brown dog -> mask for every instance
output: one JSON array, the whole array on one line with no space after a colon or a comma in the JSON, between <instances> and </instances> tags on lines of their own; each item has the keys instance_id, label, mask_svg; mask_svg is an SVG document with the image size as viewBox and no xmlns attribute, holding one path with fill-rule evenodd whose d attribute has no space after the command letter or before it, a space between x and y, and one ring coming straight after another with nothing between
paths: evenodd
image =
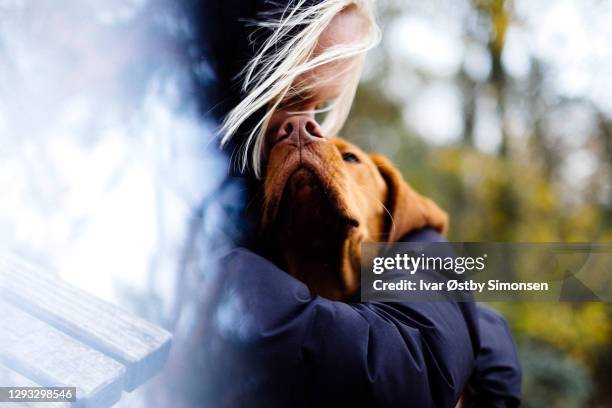
<instances>
[{"instance_id":1,"label":"brown dog","mask_svg":"<svg viewBox=\"0 0 612 408\"><path fill-rule=\"evenodd\" d=\"M353 294L360 284L361 243L396 241L412 230L430 226L443 233L447 231L448 217L433 201L416 193L403 179L399 171L383 156L375 154L368 155L354 145L340 138L324 138L315 122L304 117L292 117L271 134L268 140L266 172L264 182L264 211L262 219L262 230L271 250L270 257L288 272L306 284L313 293L331 299L344 299Z\"/></svg>"}]
</instances>

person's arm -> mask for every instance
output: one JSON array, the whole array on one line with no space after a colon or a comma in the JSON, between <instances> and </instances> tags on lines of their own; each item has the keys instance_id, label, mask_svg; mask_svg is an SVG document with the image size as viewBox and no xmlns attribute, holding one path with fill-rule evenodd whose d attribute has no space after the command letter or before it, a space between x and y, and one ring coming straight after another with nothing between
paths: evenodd
<instances>
[{"instance_id":1,"label":"person's arm","mask_svg":"<svg viewBox=\"0 0 612 408\"><path fill-rule=\"evenodd\" d=\"M479 344L475 368L464 399L464 407L510 408L519 406L521 399L521 390L522 372L515 344L507 323L503 317L491 309L481 304L476 304L478 322ZM409 242L447 242L447 240L432 229L426 228L412 233L403 238L402 241Z\"/></svg>"},{"instance_id":2,"label":"person's arm","mask_svg":"<svg viewBox=\"0 0 612 408\"><path fill-rule=\"evenodd\" d=\"M473 406L478 407L505 408L519 407L521 399L521 387L522 373L515 345L505 319L494 311L482 305L478 305L479 325L481 343L476 362L476 367L472 378L469 383L470 395Z\"/></svg>"},{"instance_id":3,"label":"person's arm","mask_svg":"<svg viewBox=\"0 0 612 408\"><path fill-rule=\"evenodd\" d=\"M186 312L187 318L179 326L171 365L187 373L191 387L180 392L195 401L208 402L215 406L386 406L451 407L455 405L473 371L478 342L476 312L473 303L437 302L344 304L312 296L304 285L263 258L247 250L237 249L220 261L221 268L202 294L203 302ZM184 386L186 381L181 379L179 386Z\"/></svg>"}]
</instances>

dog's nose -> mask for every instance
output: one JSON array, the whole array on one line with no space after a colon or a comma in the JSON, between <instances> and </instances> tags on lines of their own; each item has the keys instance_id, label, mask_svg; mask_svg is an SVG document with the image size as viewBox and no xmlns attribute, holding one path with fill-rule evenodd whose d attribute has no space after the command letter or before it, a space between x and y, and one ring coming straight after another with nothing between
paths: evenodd
<instances>
[{"instance_id":1,"label":"dog's nose","mask_svg":"<svg viewBox=\"0 0 612 408\"><path fill-rule=\"evenodd\" d=\"M279 128L275 136L274 144L278 143L284 140L290 143L294 144L298 147L302 147L309 143L316 141L321 141L323 138L322 132L317 122L310 118L305 116L293 116L286 119Z\"/></svg>"}]
</instances>

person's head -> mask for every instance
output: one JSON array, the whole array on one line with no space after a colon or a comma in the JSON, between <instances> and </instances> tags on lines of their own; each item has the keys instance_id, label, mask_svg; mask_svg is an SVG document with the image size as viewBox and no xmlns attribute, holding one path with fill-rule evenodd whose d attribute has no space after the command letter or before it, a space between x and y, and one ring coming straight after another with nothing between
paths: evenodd
<instances>
[{"instance_id":1,"label":"person's head","mask_svg":"<svg viewBox=\"0 0 612 408\"><path fill-rule=\"evenodd\" d=\"M292 115L308 116L314 121L319 121L324 135L329 136L335 135L341 128L350 110L361 72L365 52L377 44L380 34L373 15L373 0L322 0L317 2L298 0L284 11L279 19L257 23L264 29L272 30L261 48L248 64L242 74L244 98L227 116L221 128L222 143L229 141L247 121L263 111L264 113L246 133L246 140L242 141L239 159L241 168L246 169L250 164L256 176L261 176L261 163L265 148L266 135L276 131ZM322 120L318 114L325 115Z\"/></svg>"}]
</instances>

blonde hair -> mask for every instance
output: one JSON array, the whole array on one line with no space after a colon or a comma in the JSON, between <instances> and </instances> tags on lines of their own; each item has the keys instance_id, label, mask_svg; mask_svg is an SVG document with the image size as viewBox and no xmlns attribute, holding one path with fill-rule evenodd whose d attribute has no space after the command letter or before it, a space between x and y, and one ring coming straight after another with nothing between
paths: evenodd
<instances>
[{"instance_id":1,"label":"blonde hair","mask_svg":"<svg viewBox=\"0 0 612 408\"><path fill-rule=\"evenodd\" d=\"M261 150L270 118L281 102L288 96L299 94L303 90L293 84L297 77L313 69L338 60L359 56L349 82L339 96L329 108L325 109L327 114L321 125L324 134L333 135L340 131L349 113L359 80L365 52L376 45L380 39L380 32L375 22L373 11L373 0L323 0L313 5L305 6L306 0L297 0L294 5L286 8L280 18L256 23L262 28L274 30L242 72L243 79L242 87L245 97L227 116L222 124L220 131L222 135L221 144L226 144L246 121L262 108L266 108L266 112L249 132L239 151L239 164L242 171L248 168L250 150L252 169L257 177L261 177ZM356 6L367 18L368 30L359 41L336 45L317 55L313 54L319 38L335 16L350 6ZM301 29L296 35L296 27Z\"/></svg>"}]
</instances>

